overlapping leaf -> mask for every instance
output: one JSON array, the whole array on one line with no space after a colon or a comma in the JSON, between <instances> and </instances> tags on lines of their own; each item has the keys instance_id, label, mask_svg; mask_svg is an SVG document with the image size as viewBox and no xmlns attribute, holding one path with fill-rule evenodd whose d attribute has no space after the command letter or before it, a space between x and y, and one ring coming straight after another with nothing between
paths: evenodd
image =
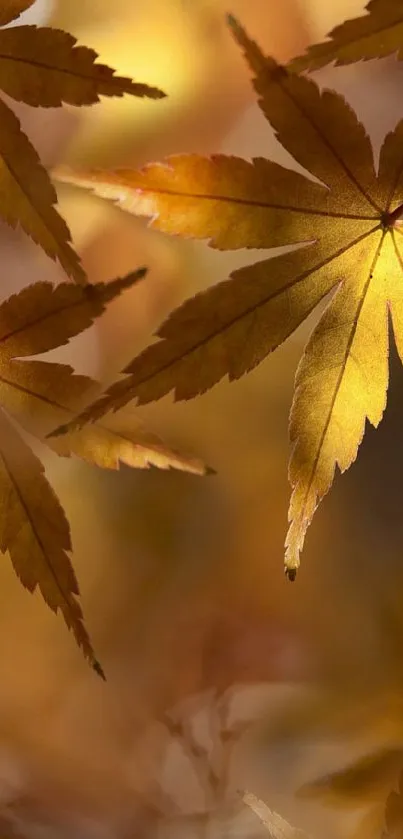
<instances>
[{"instance_id":1,"label":"overlapping leaf","mask_svg":"<svg viewBox=\"0 0 403 839\"><path fill-rule=\"evenodd\" d=\"M385 408L388 380L388 310L391 314L397 349L403 359L403 258L401 229L403 174L403 122L386 138L381 151L379 171L376 176L370 140L355 114L340 95L327 90L320 92L314 81L295 75L265 56L232 18L231 26L255 75L254 82L259 104L281 143L316 181L261 158L248 162L232 157L176 156L137 172L124 170L115 172L59 173L60 178L91 189L129 211L150 217L152 226L168 232L205 239L216 248L258 247L299 244L304 247L233 272L230 279L187 301L160 327L160 340L148 348L125 369L126 378L116 383L68 428L79 428L136 398L142 404L175 390L175 399L187 399L210 388L225 375L234 380L250 370L286 339L332 289L333 295L309 341L298 370L290 426L292 448L290 478L293 489L290 510L290 526L286 542L286 572L292 580L295 576L307 529L318 504L332 484L336 467L343 472L354 461L368 421L377 426Z\"/></svg>"},{"instance_id":2,"label":"overlapping leaf","mask_svg":"<svg viewBox=\"0 0 403 839\"><path fill-rule=\"evenodd\" d=\"M67 624L74 632L77 641L95 668L100 672L83 623L81 609L75 597L78 593L77 582L67 553L71 548L69 527L63 511L43 472L43 466L7 418L5 410L43 442L48 442L60 455L74 454L105 468L119 468L120 461L141 469L153 464L161 468L179 468L203 475L205 467L195 459L185 457L164 447L159 439L143 431L125 431L121 421L113 427L93 426L59 439L47 440L45 435L61 421L73 416L100 387L88 377L75 375L70 366L27 358L67 343L69 339L89 326L104 310L107 303L145 275L145 269L140 269L124 278L83 288L67 282L56 287L49 283L40 282L26 288L3 303L0 309L0 550L9 552L15 569L23 584L31 591L38 585L48 605L55 610L61 610Z\"/></svg>"},{"instance_id":3,"label":"overlapping leaf","mask_svg":"<svg viewBox=\"0 0 403 839\"><path fill-rule=\"evenodd\" d=\"M160 99L164 95L160 90L115 75L112 69L96 62L97 54L86 46L77 46L75 38L65 32L45 27L18 26L0 29L0 89L15 99L34 106L55 107L65 102L75 105L84 105L96 102L100 96L121 96L126 93ZM54 206L57 201L56 192L31 143L21 129L19 120L6 104L0 100L0 215L13 227L19 225L52 258L58 260L68 275L81 284L86 280L78 257L71 246L71 237L68 227ZM30 0L2 0L0 11L0 26L10 22L31 5Z\"/></svg>"},{"instance_id":4,"label":"overlapping leaf","mask_svg":"<svg viewBox=\"0 0 403 839\"><path fill-rule=\"evenodd\" d=\"M310 46L304 55L292 60L288 67L297 73L306 70L316 70L333 62L337 65L345 65L362 60L366 60L383 57L395 53L399 59L403 60L403 6L401 0L370 0L366 7L366 14L354 19L348 20L337 26L329 33L328 40L322 43Z\"/></svg>"}]
</instances>

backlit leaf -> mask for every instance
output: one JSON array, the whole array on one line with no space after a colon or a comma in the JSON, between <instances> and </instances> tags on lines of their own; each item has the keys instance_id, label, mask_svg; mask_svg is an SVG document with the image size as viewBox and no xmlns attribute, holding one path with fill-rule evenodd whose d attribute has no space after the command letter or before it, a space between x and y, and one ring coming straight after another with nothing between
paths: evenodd
<instances>
[{"instance_id":1,"label":"backlit leaf","mask_svg":"<svg viewBox=\"0 0 403 839\"><path fill-rule=\"evenodd\" d=\"M142 278L146 270L142 268L112 282L82 286L66 283L56 286L45 282L35 284L14 295L0 305L0 550L9 550L15 570L23 583L31 592L38 586L48 604L54 611L61 610L84 653L98 672L102 675L83 624L81 609L76 598L78 586L67 552L71 549L69 526L62 509L43 473L43 466L7 418L5 410L21 423L25 429L63 456L74 454L99 466L116 470L122 462L139 469L152 465L165 469L170 467L205 475L206 469L199 460L181 455L165 446L157 437L139 429L128 428L120 417L112 426L94 425L60 438L46 439L56 425L69 420L99 392L99 385L85 376L76 375L70 366L28 358L34 354L44 352L65 344L74 336L90 326L110 301Z\"/></svg>"},{"instance_id":2,"label":"backlit leaf","mask_svg":"<svg viewBox=\"0 0 403 839\"><path fill-rule=\"evenodd\" d=\"M0 98L0 214L6 222L15 228L18 224L52 258L58 260L68 275L80 283L85 282L85 274L81 266L80 261L70 244L71 238L68 227L55 208L57 196L48 174L41 164L34 148L26 135L22 132L19 121L9 107Z\"/></svg>"},{"instance_id":3,"label":"backlit leaf","mask_svg":"<svg viewBox=\"0 0 403 839\"><path fill-rule=\"evenodd\" d=\"M104 675L95 657L88 635L83 623L83 615L76 597L79 593L77 581L67 552L71 550L70 529L63 510L56 496L45 477L43 465L17 432L0 409L0 548L2 552L8 551L14 568L23 585L32 593L38 586L46 602L54 612L61 611L67 625L72 631L85 656L99 673Z\"/></svg>"},{"instance_id":4,"label":"backlit leaf","mask_svg":"<svg viewBox=\"0 0 403 839\"><path fill-rule=\"evenodd\" d=\"M328 40L322 43L310 46L305 54L291 61L288 67L295 72L300 72L306 70L315 70L332 62L338 65L346 65L354 62L382 57L395 53L399 59L403 60L403 6L401 0L370 0L366 7L366 14L354 19L348 20L337 26L329 33Z\"/></svg>"},{"instance_id":5,"label":"backlit leaf","mask_svg":"<svg viewBox=\"0 0 403 839\"><path fill-rule=\"evenodd\" d=\"M60 106L63 102L75 105L87 105L98 101L100 96L122 96L126 94L157 99L166 96L159 89L115 75L114 70L107 66L96 62L98 56L95 51L85 46L76 46L76 38L66 32L48 27L20 26L0 31L0 88L13 98L33 106L50 107Z\"/></svg>"},{"instance_id":6,"label":"backlit leaf","mask_svg":"<svg viewBox=\"0 0 403 839\"><path fill-rule=\"evenodd\" d=\"M94 50L76 44L76 39L63 31L45 27L27 26L0 29L0 89L15 99L34 106L55 107L65 102L74 105L87 105L98 101L100 96L122 96L126 93L155 99L165 96L160 90L118 75L108 66L96 62L97 54ZM86 283L86 277L78 257L71 246L70 232L65 222L56 210L57 196L47 173L40 163L37 153L22 130L18 119L4 102L0 100L0 215L13 227L19 225L51 258L59 261L66 273L78 283ZM16 18L32 4L32 0L3 0L0 4L0 27Z\"/></svg>"},{"instance_id":7,"label":"backlit leaf","mask_svg":"<svg viewBox=\"0 0 403 839\"><path fill-rule=\"evenodd\" d=\"M301 246L295 250L233 272L231 278L185 302L159 329L159 340L134 359L124 371L126 377L115 383L66 429L77 429L134 399L143 404L173 391L176 399L187 399L207 390L225 376L235 379L252 369L289 336L325 296L333 292L318 325L309 340L297 374L290 428L292 447L290 478L293 491L290 508L290 525L286 543L286 573L294 580L307 529L317 506L331 486L336 469L345 471L355 459L368 422L377 427L385 409L388 380L388 311L391 317L397 348L403 360L403 243L400 219L403 215L403 121L385 138L376 175L370 139L355 114L340 94L319 88L312 80L295 75L263 54L232 17L231 28L255 74L254 83L260 107L284 147L317 181L260 158L249 163L233 157L176 156L136 172L125 169L112 172L59 172L56 177L93 190L96 194L112 200L128 211L150 217L152 225L168 233L205 239L215 248Z\"/></svg>"}]
</instances>

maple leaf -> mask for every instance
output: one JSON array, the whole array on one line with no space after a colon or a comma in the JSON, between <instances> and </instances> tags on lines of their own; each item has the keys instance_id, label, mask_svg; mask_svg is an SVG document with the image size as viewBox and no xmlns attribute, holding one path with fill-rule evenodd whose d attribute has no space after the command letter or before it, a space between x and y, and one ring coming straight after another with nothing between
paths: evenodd
<instances>
[{"instance_id":1,"label":"maple leaf","mask_svg":"<svg viewBox=\"0 0 403 839\"><path fill-rule=\"evenodd\" d=\"M308 342L297 373L290 423L292 450L289 473L292 489L285 563L287 575L294 580L306 534L317 505L330 488L337 467L343 473L356 458L367 420L377 427L385 409L388 381L388 314L390 310L397 350L403 359L403 261L401 221L403 181L403 121L385 139L376 176L370 140L351 107L335 91L320 91L313 80L295 75L265 56L232 17L231 27L252 69L259 105L283 145L316 181L260 157L248 162L235 157L174 156L136 172L131 170L75 172L58 171L57 178L94 190L94 194L111 199L130 212L151 217L151 225L166 232L207 239L214 248L262 248L300 244L295 250L234 271L229 279L193 297L173 313L157 332L161 339L143 352L124 369L125 378L115 383L68 427L77 429L136 398L142 404L174 391L175 399L187 399L207 390L227 374L232 381L252 369L279 346L332 290L333 294Z\"/></svg>"},{"instance_id":2,"label":"maple leaf","mask_svg":"<svg viewBox=\"0 0 403 839\"><path fill-rule=\"evenodd\" d=\"M401 0L370 0L366 6L367 14L354 19L348 20L337 26L329 33L328 40L319 44L311 45L303 56L293 59L288 66L293 72L301 72L305 70L316 70L334 61L336 65L345 65L362 60L366 60L383 57L395 53L399 59L403 60L403 6Z\"/></svg>"},{"instance_id":3,"label":"maple leaf","mask_svg":"<svg viewBox=\"0 0 403 839\"><path fill-rule=\"evenodd\" d=\"M101 672L83 624L81 608L75 598L78 593L77 582L67 553L71 548L69 527L63 511L43 472L43 466L7 418L5 410L31 433L63 455L75 454L106 468L118 468L120 462L143 468L151 463L162 468L174 467L201 474L206 471L200 461L182 456L164 447L160 440L144 432L124 432L121 428L111 429L95 426L65 437L60 441L45 439L47 433L62 418L71 417L99 385L87 377L76 375L70 366L33 359L28 357L63 345L90 325L105 310L106 304L145 275L145 269L139 269L123 278L83 287L66 282L55 287L49 282L40 282L27 287L0 304L0 551L9 551L13 565L23 584L31 591L38 585L49 606L56 611L60 609L68 626L72 628L77 641L97 671Z\"/></svg>"},{"instance_id":4,"label":"maple leaf","mask_svg":"<svg viewBox=\"0 0 403 839\"><path fill-rule=\"evenodd\" d=\"M97 52L84 46L76 46L76 39L68 33L47 27L19 26L0 29L0 89L13 98L33 106L56 107L65 102L74 105L86 105L98 101L100 95L121 96L126 93L160 99L164 95L160 90L115 75L113 70L105 65L96 63ZM58 260L67 274L80 284L85 282L85 273L71 244L70 232L66 223L56 210L57 195L48 174L41 164L36 151L20 126L19 120L8 106L0 99L0 215L13 227L19 225L51 258ZM9 23L32 4L32 0L2 0L0 11L0 26Z\"/></svg>"},{"instance_id":5,"label":"maple leaf","mask_svg":"<svg viewBox=\"0 0 403 839\"><path fill-rule=\"evenodd\" d=\"M0 11L0 26L3 26L16 19L33 4L35 0L2 0Z\"/></svg>"}]
</instances>

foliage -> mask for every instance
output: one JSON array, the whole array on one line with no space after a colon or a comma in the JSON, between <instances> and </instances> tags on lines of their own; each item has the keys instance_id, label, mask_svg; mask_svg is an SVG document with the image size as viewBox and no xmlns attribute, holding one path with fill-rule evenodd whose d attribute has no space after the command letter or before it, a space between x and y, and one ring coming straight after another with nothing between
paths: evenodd
<instances>
[{"instance_id":1,"label":"foliage","mask_svg":"<svg viewBox=\"0 0 403 839\"><path fill-rule=\"evenodd\" d=\"M62 508L43 473L43 466L3 411L8 411L30 432L64 456L76 455L105 468L118 468L120 461L142 469L152 463L162 468L174 467L203 474L204 468L199 461L185 458L163 446L157 438L142 431L125 431L119 422L115 427L100 425L66 437L65 441L48 440L46 436L62 417L71 417L97 388L97 384L87 377L76 375L68 365L25 359L68 343L69 339L86 329L105 309L106 304L145 275L145 269L141 269L120 280L81 287L67 282L54 287L51 283L39 282L29 286L0 305L0 549L4 552L8 550L15 570L24 586L32 592L38 585L45 600L54 611L60 610L87 657L99 671L87 634L82 623L82 612L74 596L78 594L78 586L67 552L71 549L70 530Z\"/></svg>"},{"instance_id":2,"label":"foliage","mask_svg":"<svg viewBox=\"0 0 403 839\"><path fill-rule=\"evenodd\" d=\"M159 98L164 95L160 90L115 75L113 70L105 65L96 63L97 53L84 46L76 46L76 39L67 33L47 27L17 26L0 30L0 89L13 98L32 106L57 107L64 102L78 106L97 102L100 96L122 96L126 93L136 96ZM85 283L85 275L77 255L71 246L69 229L55 208L57 196L49 177L28 137L22 131L17 117L4 101L0 100L0 215L14 228L18 223L30 237L51 257L58 260L67 274L77 282ZM33 0L2 0L0 12L0 27L10 23L32 4Z\"/></svg>"},{"instance_id":3,"label":"foliage","mask_svg":"<svg viewBox=\"0 0 403 839\"><path fill-rule=\"evenodd\" d=\"M368 14L355 19L349 20L334 28L329 34L329 40L309 47L305 55L290 61L289 68L296 72L307 70L315 70L334 61L338 65L344 65L363 60L381 57L396 53L400 61L403 57L403 8L400 0L369 0L366 7Z\"/></svg>"},{"instance_id":4,"label":"foliage","mask_svg":"<svg viewBox=\"0 0 403 839\"><path fill-rule=\"evenodd\" d=\"M370 140L354 112L339 94L326 90L322 93L313 81L293 74L263 54L232 17L229 24L253 71L259 105L283 145L316 180L259 157L249 162L234 157L179 155L137 171L59 173L58 178L92 189L96 194L111 199L130 212L151 216L151 225L166 232L207 239L214 249L266 248L299 244L300 248L233 272L230 279L184 303L159 329L160 340L134 359L125 370L126 378L116 383L68 427L77 429L136 398L141 405L174 390L176 399L187 399L207 390L227 374L232 381L252 369L279 346L330 292L334 292L309 341L298 370L290 424L291 447L290 478L293 490L290 508L285 564L289 579L295 579L305 535L316 508L332 484L336 467L344 472L355 459L367 421L377 427L384 412L388 382L388 313L390 309L397 348L403 359L402 232L399 225L402 208L403 121L385 138L376 177Z\"/></svg>"}]
</instances>

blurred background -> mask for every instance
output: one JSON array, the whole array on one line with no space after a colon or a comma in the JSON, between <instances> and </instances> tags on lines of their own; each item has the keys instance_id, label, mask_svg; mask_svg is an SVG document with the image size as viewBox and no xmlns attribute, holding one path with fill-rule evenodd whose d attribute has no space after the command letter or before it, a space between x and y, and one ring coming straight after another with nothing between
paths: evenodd
<instances>
[{"instance_id":1,"label":"blurred background","mask_svg":"<svg viewBox=\"0 0 403 839\"><path fill-rule=\"evenodd\" d=\"M241 808L235 790L249 788L285 816L316 836L338 837L351 834L365 817L365 837L380 837L385 797L403 765L402 568L403 374L392 350L389 406L379 431L368 430L358 461L323 502L307 537L300 576L292 587L283 576L283 551L289 497L287 424L296 366L312 320L251 375L230 385L225 381L193 402L173 404L171 396L134 414L171 445L204 458L219 474L206 478L158 470L108 472L45 454L47 471L69 516L86 623L108 679L104 685L87 667L63 623L20 587L5 556L0 573L0 820L4 835L106 837L264 835L257 819ZM165 89L167 100L105 100L92 108L41 111L14 106L47 165L137 166L175 152L223 152L281 160L281 150L255 104L248 71L226 27L225 12L232 11L267 52L287 61L346 17L358 16L365 4L356 0L282 0L95 0L37 0L25 20L65 28L123 74ZM99 323L56 356L107 382L148 342L159 323L182 299L228 276L231 269L265 257L265 253L209 251L205 245L163 236L136 219L70 187L59 187L60 204L91 282L110 279L143 264L149 266L148 278L112 305ZM370 133L375 151L402 115L403 68L392 59L317 72L317 82L337 88L351 102ZM381 761L375 783L357 796L343 788L337 809L294 796L300 785L383 748L387 766ZM62 274L24 235L0 227L4 295L36 279L62 280Z\"/></svg>"}]
</instances>

